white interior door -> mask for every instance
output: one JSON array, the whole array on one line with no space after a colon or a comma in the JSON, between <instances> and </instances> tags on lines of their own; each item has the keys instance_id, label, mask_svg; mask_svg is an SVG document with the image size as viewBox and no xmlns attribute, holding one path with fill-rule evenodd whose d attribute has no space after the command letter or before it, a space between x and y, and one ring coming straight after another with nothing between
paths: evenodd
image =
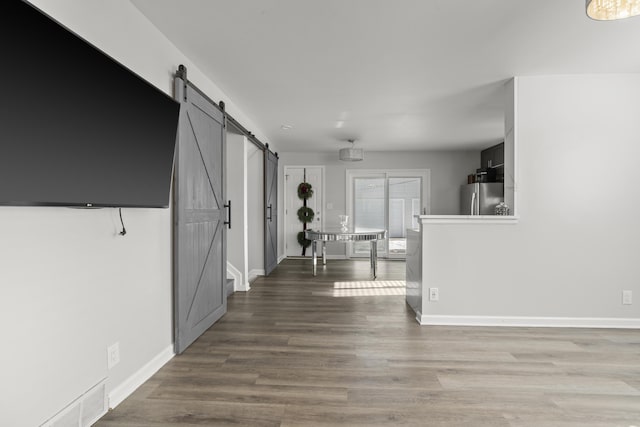
<instances>
[{"instance_id":1,"label":"white interior door","mask_svg":"<svg viewBox=\"0 0 640 427\"><path fill-rule=\"evenodd\" d=\"M298 209L303 206L303 200L298 197L297 192L298 185L306 180L312 186L313 192L313 196L307 200L307 207L311 208L315 213L313 223L307 224L307 228L322 228L323 222L322 202L324 194L323 189L323 182L324 168L319 166L284 166L285 184L285 192L284 196L285 204L284 238L285 242L285 253L287 257L303 255L302 246L298 243L297 236L299 232L303 231L303 224L299 220L297 214ZM310 256L311 252L309 247L305 252L305 256Z\"/></svg>"}]
</instances>

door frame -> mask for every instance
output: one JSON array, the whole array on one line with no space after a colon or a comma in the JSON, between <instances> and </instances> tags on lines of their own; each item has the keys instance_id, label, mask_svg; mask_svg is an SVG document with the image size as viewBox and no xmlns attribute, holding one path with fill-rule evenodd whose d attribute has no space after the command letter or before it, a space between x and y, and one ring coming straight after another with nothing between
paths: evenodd
<instances>
[{"instance_id":1,"label":"door frame","mask_svg":"<svg viewBox=\"0 0 640 427\"><path fill-rule=\"evenodd\" d=\"M287 218L289 214L287 210L288 205L287 202L290 195L287 191L287 172L291 169L299 169L316 168L321 170L322 177L321 178L321 189L320 193L321 197L320 209L321 215L320 227L324 229L325 221L325 185L326 169L324 165L283 165L283 197L284 205L283 224L283 233L284 255L286 258L288 251L286 246L287 242L288 224Z\"/></svg>"},{"instance_id":2,"label":"door frame","mask_svg":"<svg viewBox=\"0 0 640 427\"><path fill-rule=\"evenodd\" d=\"M430 214L431 204L431 173L430 169L347 169L345 177L346 195L345 205L347 214L352 224L355 224L354 211L354 178L385 178L385 201L388 201L388 193L389 195L388 182L388 178L410 178L421 177L421 214ZM384 254L384 258L397 259L404 259L407 255L395 254L389 254L389 239L385 239L383 245L383 250L378 252ZM359 258L353 252L353 242L347 242L346 247L346 258ZM389 204L385 202L384 212L385 224L388 229L389 215Z\"/></svg>"}]
</instances>

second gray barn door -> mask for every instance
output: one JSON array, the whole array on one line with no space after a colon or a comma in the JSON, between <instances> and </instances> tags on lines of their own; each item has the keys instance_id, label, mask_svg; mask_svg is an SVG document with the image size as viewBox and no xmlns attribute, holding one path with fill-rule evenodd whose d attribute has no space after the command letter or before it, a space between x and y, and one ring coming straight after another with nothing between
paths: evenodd
<instances>
[{"instance_id":1,"label":"second gray barn door","mask_svg":"<svg viewBox=\"0 0 640 427\"><path fill-rule=\"evenodd\" d=\"M277 223L278 219L277 200L277 181L278 157L273 153L267 149L265 153L264 178L265 192L265 240L264 259L265 275L269 275L273 269L277 266Z\"/></svg>"},{"instance_id":2,"label":"second gray barn door","mask_svg":"<svg viewBox=\"0 0 640 427\"><path fill-rule=\"evenodd\" d=\"M180 119L175 167L174 206L174 301L175 352L180 354L226 312L227 304L225 283L226 273L226 231L225 227L226 209L224 200L224 115L209 100L177 76L175 80L176 99L181 102Z\"/></svg>"}]
</instances>

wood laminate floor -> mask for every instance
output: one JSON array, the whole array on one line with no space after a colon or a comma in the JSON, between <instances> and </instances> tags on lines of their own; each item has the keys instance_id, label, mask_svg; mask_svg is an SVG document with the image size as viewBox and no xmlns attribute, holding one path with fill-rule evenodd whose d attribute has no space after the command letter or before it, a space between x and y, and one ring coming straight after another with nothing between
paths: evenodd
<instances>
[{"instance_id":1,"label":"wood laminate floor","mask_svg":"<svg viewBox=\"0 0 640 427\"><path fill-rule=\"evenodd\" d=\"M228 299L228 313L181 355L175 357L138 390L96 424L105 427L128 426L372 426L381 425L442 426L577 427L600 426L640 427L640 331L611 329L525 328L493 327L419 327L403 297L404 262L380 261L378 280L370 281L368 261L332 261L312 279L309 260L284 260L269 277L256 279L249 293L236 293Z\"/></svg>"}]
</instances>

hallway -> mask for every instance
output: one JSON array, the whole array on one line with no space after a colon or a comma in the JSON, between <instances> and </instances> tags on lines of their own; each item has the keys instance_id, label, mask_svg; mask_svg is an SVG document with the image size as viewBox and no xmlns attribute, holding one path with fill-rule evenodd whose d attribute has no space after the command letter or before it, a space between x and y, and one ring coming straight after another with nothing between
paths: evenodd
<instances>
[{"instance_id":1,"label":"hallway","mask_svg":"<svg viewBox=\"0 0 640 427\"><path fill-rule=\"evenodd\" d=\"M256 279L249 293L236 293L228 300L228 313L181 355L173 358L156 375L99 422L97 426L193 426L197 425L270 426L363 426L386 425L441 426L628 426L640 424L640 336L635 330L540 328L438 327L418 326L403 297L404 262L380 260L378 281L370 281L368 261L331 261L312 278L309 260L295 259L283 261L269 277Z\"/></svg>"}]
</instances>

